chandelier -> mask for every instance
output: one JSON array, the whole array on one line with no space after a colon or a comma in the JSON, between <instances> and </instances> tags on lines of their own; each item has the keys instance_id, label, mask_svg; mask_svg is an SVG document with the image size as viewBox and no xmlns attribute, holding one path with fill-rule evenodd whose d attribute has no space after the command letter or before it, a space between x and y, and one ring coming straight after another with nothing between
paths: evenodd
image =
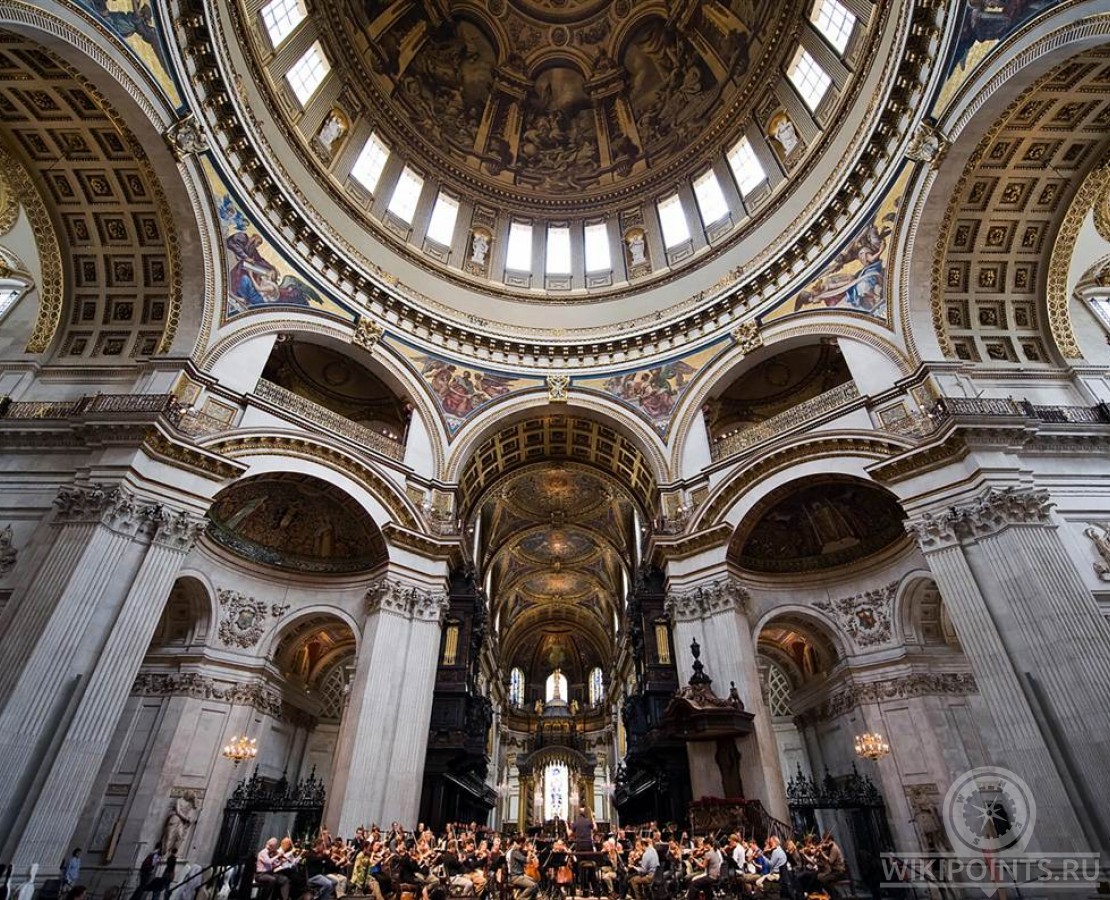
<instances>
[{"instance_id":1,"label":"chandelier","mask_svg":"<svg viewBox=\"0 0 1110 900\"><path fill-rule=\"evenodd\" d=\"M854 743L855 752L859 757L876 761L890 754L890 744L878 733L866 733L855 736Z\"/></svg>"},{"instance_id":2,"label":"chandelier","mask_svg":"<svg viewBox=\"0 0 1110 900\"><path fill-rule=\"evenodd\" d=\"M258 755L257 738L248 738L244 735L240 737L233 736L230 743L224 746L221 756L231 761L237 766L244 760L252 760Z\"/></svg>"}]
</instances>

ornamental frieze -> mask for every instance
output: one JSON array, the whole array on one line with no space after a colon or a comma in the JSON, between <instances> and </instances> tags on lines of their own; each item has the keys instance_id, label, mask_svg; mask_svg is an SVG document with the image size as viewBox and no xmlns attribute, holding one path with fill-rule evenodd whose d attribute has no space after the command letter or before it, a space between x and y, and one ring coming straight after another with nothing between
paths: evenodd
<instances>
[{"instance_id":1,"label":"ornamental frieze","mask_svg":"<svg viewBox=\"0 0 1110 900\"><path fill-rule=\"evenodd\" d=\"M979 497L963 503L954 505L939 513L926 513L907 522L906 529L926 551L967 541L972 541L993 535L1012 525L1050 525L1053 503L1046 489L1022 489L1012 487L1001 490L991 489Z\"/></svg>"},{"instance_id":2,"label":"ornamental frieze","mask_svg":"<svg viewBox=\"0 0 1110 900\"><path fill-rule=\"evenodd\" d=\"M870 647L888 642L892 635L892 610L898 583L894 582L884 587L843 598L819 600L813 605L834 619L840 627L859 647Z\"/></svg>"},{"instance_id":3,"label":"ornamental frieze","mask_svg":"<svg viewBox=\"0 0 1110 900\"><path fill-rule=\"evenodd\" d=\"M261 713L285 720L293 724L316 725L314 717L284 702L279 692L263 682L259 681L241 683L217 681L212 677L193 672L172 673L138 673L131 689L132 695L151 696L176 696L250 706Z\"/></svg>"},{"instance_id":4,"label":"ornamental frieze","mask_svg":"<svg viewBox=\"0 0 1110 900\"><path fill-rule=\"evenodd\" d=\"M750 593L737 581L729 575L718 580L698 585L690 589L682 591L668 592L665 602L665 608L668 615L674 622L701 620L725 611L747 612L750 600Z\"/></svg>"}]
</instances>

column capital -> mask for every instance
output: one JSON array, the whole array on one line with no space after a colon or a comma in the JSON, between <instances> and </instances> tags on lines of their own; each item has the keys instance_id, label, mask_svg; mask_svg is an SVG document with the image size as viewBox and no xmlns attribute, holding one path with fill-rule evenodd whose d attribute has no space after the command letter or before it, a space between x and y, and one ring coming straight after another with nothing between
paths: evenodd
<instances>
[{"instance_id":1,"label":"column capital","mask_svg":"<svg viewBox=\"0 0 1110 900\"><path fill-rule=\"evenodd\" d=\"M442 623L449 607L449 599L446 591L441 589L430 589L393 577L387 576L377 580L371 584L366 593L368 613L386 612L403 618Z\"/></svg>"},{"instance_id":2,"label":"column capital","mask_svg":"<svg viewBox=\"0 0 1110 900\"><path fill-rule=\"evenodd\" d=\"M197 514L161 506L158 513L156 530L153 538L154 542L171 549L186 553L192 548L203 533L207 525L206 518Z\"/></svg>"},{"instance_id":3,"label":"column capital","mask_svg":"<svg viewBox=\"0 0 1110 900\"><path fill-rule=\"evenodd\" d=\"M1047 490L1010 487L1003 489L991 488L979 496L936 513L927 512L907 522L906 530L915 537L923 550L928 551L990 536L1012 525L1050 525L1053 503Z\"/></svg>"},{"instance_id":4,"label":"column capital","mask_svg":"<svg viewBox=\"0 0 1110 900\"><path fill-rule=\"evenodd\" d=\"M203 517L139 497L126 486L92 483L83 485L73 484L60 486L54 501L55 514L54 522L65 524L102 524L116 532L132 536L145 536L172 548L187 551L199 537L204 527Z\"/></svg>"},{"instance_id":5,"label":"column capital","mask_svg":"<svg viewBox=\"0 0 1110 900\"><path fill-rule=\"evenodd\" d=\"M701 583L684 590L674 591L668 590L665 601L665 610L673 622L703 620L725 611L747 612L749 607L750 593L733 576L727 575L715 580Z\"/></svg>"}]
</instances>

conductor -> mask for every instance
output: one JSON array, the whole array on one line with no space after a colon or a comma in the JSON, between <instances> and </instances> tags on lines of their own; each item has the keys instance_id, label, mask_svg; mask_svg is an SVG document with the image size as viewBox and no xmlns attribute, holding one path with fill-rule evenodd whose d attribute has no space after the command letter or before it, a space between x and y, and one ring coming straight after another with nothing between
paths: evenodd
<instances>
[{"instance_id":1,"label":"conductor","mask_svg":"<svg viewBox=\"0 0 1110 900\"><path fill-rule=\"evenodd\" d=\"M595 828L595 822L585 805L581 805L573 822L568 828L568 837L571 841L575 851L593 851L593 835Z\"/></svg>"}]
</instances>

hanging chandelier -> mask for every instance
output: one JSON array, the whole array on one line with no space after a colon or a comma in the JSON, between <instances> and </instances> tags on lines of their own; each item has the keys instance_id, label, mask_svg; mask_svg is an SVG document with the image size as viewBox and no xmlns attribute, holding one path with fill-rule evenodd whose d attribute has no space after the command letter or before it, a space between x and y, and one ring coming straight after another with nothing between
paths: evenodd
<instances>
[{"instance_id":1,"label":"hanging chandelier","mask_svg":"<svg viewBox=\"0 0 1110 900\"><path fill-rule=\"evenodd\" d=\"M224 746L221 756L231 761L237 766L245 760L253 760L258 755L257 738L248 738L244 735L240 737L233 736L230 743Z\"/></svg>"},{"instance_id":2,"label":"hanging chandelier","mask_svg":"<svg viewBox=\"0 0 1110 900\"><path fill-rule=\"evenodd\" d=\"M881 734L868 732L854 737L854 747L856 755L862 758L877 761L890 753L890 745Z\"/></svg>"}]
</instances>

